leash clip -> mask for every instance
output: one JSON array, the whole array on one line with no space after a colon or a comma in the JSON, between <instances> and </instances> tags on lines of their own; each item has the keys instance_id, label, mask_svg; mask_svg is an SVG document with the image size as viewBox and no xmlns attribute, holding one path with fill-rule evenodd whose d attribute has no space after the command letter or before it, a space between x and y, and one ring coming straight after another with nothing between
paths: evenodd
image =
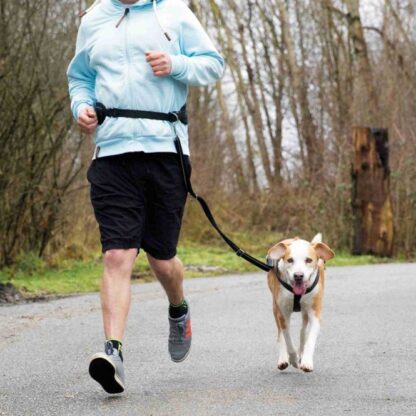
<instances>
[{"instance_id":1,"label":"leash clip","mask_svg":"<svg viewBox=\"0 0 416 416\"><path fill-rule=\"evenodd\" d=\"M179 122L177 121L181 121L180 120L178 112L172 112L169 114L171 114L176 118L176 122L175 120L174 123Z\"/></svg>"},{"instance_id":2,"label":"leash clip","mask_svg":"<svg viewBox=\"0 0 416 416\"><path fill-rule=\"evenodd\" d=\"M176 119L175 121L171 122L172 127L175 135L178 139L178 136L179 138L177 130L176 125L180 120L179 115L177 112L171 112L170 114L174 116Z\"/></svg>"},{"instance_id":3,"label":"leash clip","mask_svg":"<svg viewBox=\"0 0 416 416\"><path fill-rule=\"evenodd\" d=\"M246 253L240 248L236 251L236 255L240 257L244 254Z\"/></svg>"}]
</instances>

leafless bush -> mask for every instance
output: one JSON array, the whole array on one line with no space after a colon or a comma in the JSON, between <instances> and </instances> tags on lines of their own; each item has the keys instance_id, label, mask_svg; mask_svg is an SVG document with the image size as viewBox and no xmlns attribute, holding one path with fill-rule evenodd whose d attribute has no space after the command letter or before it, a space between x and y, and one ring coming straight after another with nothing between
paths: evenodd
<instances>
[{"instance_id":1,"label":"leafless bush","mask_svg":"<svg viewBox=\"0 0 416 416\"><path fill-rule=\"evenodd\" d=\"M42 255L55 230L56 222L66 194L83 168L80 157L81 137L72 131L72 120L69 112L65 71L66 64L72 52L73 44L67 39L75 36L74 6L76 2L67 1L63 4L55 1L34 2L29 0L18 0L11 2L0 2L1 35L0 40L0 139L2 154L0 161L0 265L11 263L19 252L28 251Z\"/></svg>"}]
</instances>

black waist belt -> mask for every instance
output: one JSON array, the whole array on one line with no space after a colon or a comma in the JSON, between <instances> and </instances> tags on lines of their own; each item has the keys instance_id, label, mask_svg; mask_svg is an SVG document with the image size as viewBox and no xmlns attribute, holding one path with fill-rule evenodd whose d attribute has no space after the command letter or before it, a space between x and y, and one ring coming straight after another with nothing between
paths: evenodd
<instances>
[{"instance_id":1,"label":"black waist belt","mask_svg":"<svg viewBox=\"0 0 416 416\"><path fill-rule=\"evenodd\" d=\"M273 267L260 261L244 251L228 237L223 232L218 225L208 205L205 200L194 192L192 186L189 173L186 169L184 155L179 137L176 135L174 143L178 156L179 161L183 174L185 185L188 192L191 196L199 202L207 218L213 227L236 254L263 271L270 271ZM114 109L107 109L102 103L96 103L95 108L98 120L98 124L102 124L106 117L117 117L140 118L167 121L172 123L180 121L184 124L188 124L186 108L186 104L177 112L164 113L136 110Z\"/></svg>"},{"instance_id":2,"label":"black waist belt","mask_svg":"<svg viewBox=\"0 0 416 416\"><path fill-rule=\"evenodd\" d=\"M167 121L172 123L178 121L182 122L184 124L188 124L188 120L186 108L186 103L178 112L173 112L165 113L149 111L135 110L112 108L106 108L103 103L97 102L95 105L95 110L97 117L99 125L102 125L107 117L120 118L152 119L153 120Z\"/></svg>"}]
</instances>

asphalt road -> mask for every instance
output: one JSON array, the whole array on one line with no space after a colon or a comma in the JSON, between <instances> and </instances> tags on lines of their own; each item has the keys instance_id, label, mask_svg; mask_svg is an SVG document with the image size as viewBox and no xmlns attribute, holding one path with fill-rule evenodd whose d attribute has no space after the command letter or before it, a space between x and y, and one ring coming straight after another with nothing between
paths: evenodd
<instances>
[{"instance_id":1,"label":"asphalt road","mask_svg":"<svg viewBox=\"0 0 416 416\"><path fill-rule=\"evenodd\" d=\"M83 295L44 303L0 307L0 415L80 415L182 415L416 415L416 264L399 264L360 267L328 268L323 323L315 357L315 371L309 375L292 368L282 372L277 371L277 352L276 331L271 308L271 299L264 274L257 274L188 280L186 286L192 310L194 340L190 357L182 364L171 363L167 350L167 301L158 283L134 285L132 306L124 349L127 383L127 392L120 396L107 396L87 375L89 355L103 348L98 294ZM295 316L297 336L300 316Z\"/></svg>"}]
</instances>

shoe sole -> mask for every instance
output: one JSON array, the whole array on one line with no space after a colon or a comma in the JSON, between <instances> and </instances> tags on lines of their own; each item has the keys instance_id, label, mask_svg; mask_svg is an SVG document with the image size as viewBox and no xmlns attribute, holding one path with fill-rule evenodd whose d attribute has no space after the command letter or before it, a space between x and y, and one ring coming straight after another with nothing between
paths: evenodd
<instances>
[{"instance_id":1,"label":"shoe sole","mask_svg":"<svg viewBox=\"0 0 416 416\"><path fill-rule=\"evenodd\" d=\"M184 357L178 360L174 359L171 355L171 360L176 363L180 363L186 360L186 359L189 355L191 350L191 345L188 350L186 354L185 353Z\"/></svg>"},{"instance_id":2,"label":"shoe sole","mask_svg":"<svg viewBox=\"0 0 416 416\"><path fill-rule=\"evenodd\" d=\"M114 365L107 357L104 353L99 353L92 357L89 367L89 373L92 378L99 383L106 392L110 394L118 394L124 392L124 385L116 374L116 369Z\"/></svg>"}]
</instances>

